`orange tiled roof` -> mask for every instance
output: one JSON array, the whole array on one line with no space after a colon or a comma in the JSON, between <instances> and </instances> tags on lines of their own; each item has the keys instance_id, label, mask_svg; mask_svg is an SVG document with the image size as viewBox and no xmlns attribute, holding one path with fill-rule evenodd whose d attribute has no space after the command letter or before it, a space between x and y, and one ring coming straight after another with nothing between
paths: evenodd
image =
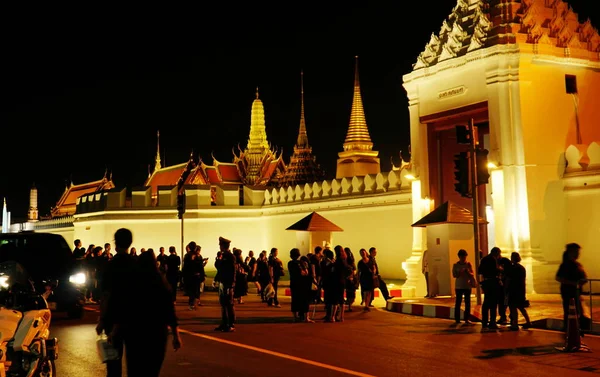
<instances>
[{"instance_id":1,"label":"orange tiled roof","mask_svg":"<svg viewBox=\"0 0 600 377\"><path fill-rule=\"evenodd\" d=\"M212 184L216 184L221 182L217 169L213 166L203 165L203 168L207 176L210 183Z\"/></svg>"},{"instance_id":2,"label":"orange tiled roof","mask_svg":"<svg viewBox=\"0 0 600 377\"><path fill-rule=\"evenodd\" d=\"M105 176L101 180L75 185L73 184L66 188L64 192L51 212L51 216L54 217L69 215L74 215L76 208L76 200L81 196L105 190L109 190L115 187L111 179Z\"/></svg>"},{"instance_id":3,"label":"orange tiled roof","mask_svg":"<svg viewBox=\"0 0 600 377\"><path fill-rule=\"evenodd\" d=\"M242 180L238 171L236 164L232 163L223 163L217 162L216 167L219 171L222 182L227 183L242 183Z\"/></svg>"},{"instance_id":4,"label":"orange tiled roof","mask_svg":"<svg viewBox=\"0 0 600 377\"><path fill-rule=\"evenodd\" d=\"M158 191L158 186L172 186L177 185L178 181L187 168L189 163L189 162L179 164L159 169L153 172L144 185L144 186L148 187L152 187L152 194L153 196L157 195Z\"/></svg>"}]
</instances>

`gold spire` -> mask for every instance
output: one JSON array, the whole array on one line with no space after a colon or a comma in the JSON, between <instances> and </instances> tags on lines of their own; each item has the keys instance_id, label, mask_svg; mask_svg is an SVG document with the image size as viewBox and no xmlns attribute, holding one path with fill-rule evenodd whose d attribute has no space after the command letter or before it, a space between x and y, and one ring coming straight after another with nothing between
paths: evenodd
<instances>
[{"instance_id":1,"label":"gold spire","mask_svg":"<svg viewBox=\"0 0 600 377\"><path fill-rule=\"evenodd\" d=\"M162 168L161 167L160 148L159 140L160 136L160 133L157 129L157 149L155 161L155 171L157 171Z\"/></svg>"},{"instance_id":2,"label":"gold spire","mask_svg":"<svg viewBox=\"0 0 600 377\"><path fill-rule=\"evenodd\" d=\"M304 105L304 101L303 78L303 71L301 71L301 106L300 123L299 132L297 140L297 147L308 147L308 141L305 120Z\"/></svg>"},{"instance_id":3,"label":"gold spire","mask_svg":"<svg viewBox=\"0 0 600 377\"><path fill-rule=\"evenodd\" d=\"M355 66L354 89L354 93L350 119L349 126L345 141L343 147L344 151L357 150L371 150L373 146L367 126L360 89L358 65L358 56L355 56Z\"/></svg>"},{"instance_id":4,"label":"gold spire","mask_svg":"<svg viewBox=\"0 0 600 377\"><path fill-rule=\"evenodd\" d=\"M270 147L267 139L266 130L264 109L262 101L259 99L258 88L257 86L256 97L252 104L250 132L248 142L244 154L248 164L247 172L245 178L247 182L256 182L260 177L262 167L261 165L264 156L270 152Z\"/></svg>"}]
</instances>

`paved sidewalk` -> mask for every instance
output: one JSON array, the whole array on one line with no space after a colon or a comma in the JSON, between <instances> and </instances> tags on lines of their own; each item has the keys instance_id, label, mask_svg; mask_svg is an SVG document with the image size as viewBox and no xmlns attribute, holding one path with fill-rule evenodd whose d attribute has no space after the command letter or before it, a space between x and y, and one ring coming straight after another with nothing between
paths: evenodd
<instances>
[{"instance_id":1,"label":"paved sidewalk","mask_svg":"<svg viewBox=\"0 0 600 377\"><path fill-rule=\"evenodd\" d=\"M439 318L454 319L454 298L448 297L438 297L434 298L395 298L388 301L386 307L388 311L414 315ZM533 327L551 330L556 330L560 331L563 327L563 316L562 301L560 295L556 294L532 294L527 297L532 305L527 310L533 323ZM592 333L600 334L600 297L594 296L591 303L593 324ZM481 305L477 305L475 297L472 295L471 306L471 320L481 322ZM589 317L590 302L589 296L585 296L584 301L584 305L587 309L587 313ZM464 318L464 302L461 308L461 318ZM520 314L520 323L524 321Z\"/></svg>"}]
</instances>

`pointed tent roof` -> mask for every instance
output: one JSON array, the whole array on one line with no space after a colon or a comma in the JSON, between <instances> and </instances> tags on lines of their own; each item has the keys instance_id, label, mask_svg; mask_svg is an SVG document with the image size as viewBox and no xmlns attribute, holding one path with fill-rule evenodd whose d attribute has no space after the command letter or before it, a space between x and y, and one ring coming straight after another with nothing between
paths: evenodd
<instances>
[{"instance_id":1,"label":"pointed tent roof","mask_svg":"<svg viewBox=\"0 0 600 377\"><path fill-rule=\"evenodd\" d=\"M445 224L473 224L473 215L470 211L452 202L448 201L437 208L410 226L415 227L424 227L432 225ZM479 216L478 222L481 224L487 224L488 222Z\"/></svg>"},{"instance_id":2,"label":"pointed tent roof","mask_svg":"<svg viewBox=\"0 0 600 377\"><path fill-rule=\"evenodd\" d=\"M312 213L305 217L300 220L286 229L286 230L307 231L343 231L343 229L333 223L316 212L312 212Z\"/></svg>"}]
</instances>

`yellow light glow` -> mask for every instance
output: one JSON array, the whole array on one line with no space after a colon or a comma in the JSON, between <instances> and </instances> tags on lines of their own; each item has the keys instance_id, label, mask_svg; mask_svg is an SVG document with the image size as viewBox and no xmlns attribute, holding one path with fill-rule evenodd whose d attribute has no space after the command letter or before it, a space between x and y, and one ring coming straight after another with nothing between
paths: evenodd
<instances>
[{"instance_id":1,"label":"yellow light glow","mask_svg":"<svg viewBox=\"0 0 600 377\"><path fill-rule=\"evenodd\" d=\"M413 180L417 179L416 178L414 175L410 174L407 174L403 176L405 177L405 178L412 181Z\"/></svg>"},{"instance_id":2,"label":"yellow light glow","mask_svg":"<svg viewBox=\"0 0 600 377\"><path fill-rule=\"evenodd\" d=\"M496 169L498 167L495 163L491 162L488 162L487 167L489 169Z\"/></svg>"}]
</instances>

